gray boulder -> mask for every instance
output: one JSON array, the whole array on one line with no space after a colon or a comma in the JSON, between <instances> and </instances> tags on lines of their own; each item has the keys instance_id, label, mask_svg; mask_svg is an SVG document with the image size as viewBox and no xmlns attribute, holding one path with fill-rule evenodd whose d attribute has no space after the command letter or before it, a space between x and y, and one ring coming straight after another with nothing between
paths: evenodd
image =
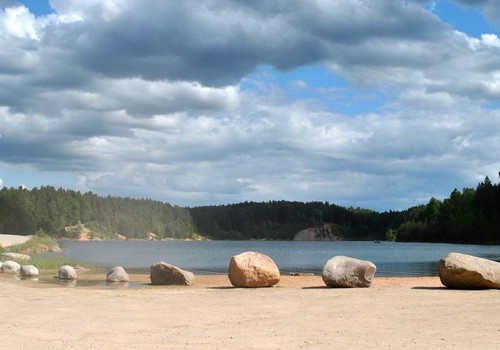
<instances>
[{"instance_id":1,"label":"gray boulder","mask_svg":"<svg viewBox=\"0 0 500 350\"><path fill-rule=\"evenodd\" d=\"M269 257L261 253L253 252L245 252L240 254L233 256L230 261L228 276L233 286L238 287L249 287L253 288L258 287L269 287L277 284L280 280L280 272L274 261Z\"/></svg>"},{"instance_id":2,"label":"gray boulder","mask_svg":"<svg viewBox=\"0 0 500 350\"><path fill-rule=\"evenodd\" d=\"M3 273L11 273L16 274L20 272L21 266L17 262L11 261L5 261L2 266L1 268Z\"/></svg>"},{"instance_id":3,"label":"gray boulder","mask_svg":"<svg viewBox=\"0 0 500 350\"><path fill-rule=\"evenodd\" d=\"M438 267L438 272L442 284L450 288L465 289L500 289L500 263L494 261L460 253L451 253L439 260Z\"/></svg>"},{"instance_id":4,"label":"gray boulder","mask_svg":"<svg viewBox=\"0 0 500 350\"><path fill-rule=\"evenodd\" d=\"M77 278L77 274L74 268L68 265L63 265L65 266L60 267L58 271L58 277L59 279L70 280L75 279Z\"/></svg>"},{"instance_id":5,"label":"gray boulder","mask_svg":"<svg viewBox=\"0 0 500 350\"><path fill-rule=\"evenodd\" d=\"M0 255L0 259L5 260L13 260L11 259L20 260L29 260L31 257L29 255L17 253L9 252L5 252L7 253L1 253Z\"/></svg>"},{"instance_id":6,"label":"gray boulder","mask_svg":"<svg viewBox=\"0 0 500 350\"><path fill-rule=\"evenodd\" d=\"M188 271L183 270L178 267L168 264L164 262L160 262L153 264L150 268L150 274L151 284L156 285L190 285L194 282L195 278L194 274Z\"/></svg>"},{"instance_id":7,"label":"gray boulder","mask_svg":"<svg viewBox=\"0 0 500 350\"><path fill-rule=\"evenodd\" d=\"M117 266L113 268L107 273L107 276L106 281L111 282L128 282L129 280L129 276L126 272L124 268L120 266Z\"/></svg>"},{"instance_id":8,"label":"gray boulder","mask_svg":"<svg viewBox=\"0 0 500 350\"><path fill-rule=\"evenodd\" d=\"M370 287L372 280L377 269L375 265L371 262L344 256L336 256L326 262L323 269L322 277L325 284L330 287Z\"/></svg>"},{"instance_id":9,"label":"gray boulder","mask_svg":"<svg viewBox=\"0 0 500 350\"><path fill-rule=\"evenodd\" d=\"M2 268L3 262L0 261L0 272L2 272Z\"/></svg>"},{"instance_id":10,"label":"gray boulder","mask_svg":"<svg viewBox=\"0 0 500 350\"><path fill-rule=\"evenodd\" d=\"M22 277L35 277L39 276L39 269L36 267L32 265L22 265L20 271Z\"/></svg>"}]
</instances>

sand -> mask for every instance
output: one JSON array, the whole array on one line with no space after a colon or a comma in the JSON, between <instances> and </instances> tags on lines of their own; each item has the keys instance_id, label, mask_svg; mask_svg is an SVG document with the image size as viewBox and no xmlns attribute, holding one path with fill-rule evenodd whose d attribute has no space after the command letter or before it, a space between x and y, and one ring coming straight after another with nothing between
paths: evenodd
<instances>
[{"instance_id":1,"label":"sand","mask_svg":"<svg viewBox=\"0 0 500 350\"><path fill-rule=\"evenodd\" d=\"M31 235L25 236L18 235L0 234L0 247L8 247L13 245L20 244L27 242L32 236Z\"/></svg>"},{"instance_id":2,"label":"sand","mask_svg":"<svg viewBox=\"0 0 500 350\"><path fill-rule=\"evenodd\" d=\"M125 289L106 287L73 287L16 280L11 276L0 275L0 348L5 349L441 349L500 349L500 290L463 291L444 288L438 278L375 278L372 287L363 289L333 289L324 287L320 276L284 276L277 287L263 289L246 289L232 288L226 276L197 276L197 283L191 287L142 285ZM131 275L133 282L148 283L148 278L144 275ZM104 275L86 275L86 279L103 279Z\"/></svg>"}]
</instances>

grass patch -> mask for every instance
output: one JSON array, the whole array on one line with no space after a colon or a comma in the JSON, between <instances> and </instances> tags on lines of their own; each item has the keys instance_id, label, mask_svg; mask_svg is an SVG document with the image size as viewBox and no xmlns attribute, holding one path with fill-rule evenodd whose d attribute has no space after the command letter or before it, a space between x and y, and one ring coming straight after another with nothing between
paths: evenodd
<instances>
[{"instance_id":1,"label":"grass patch","mask_svg":"<svg viewBox=\"0 0 500 350\"><path fill-rule=\"evenodd\" d=\"M67 265L71 266L75 268L82 268L90 270L92 272L98 273L103 271L103 267L97 264L83 263L71 260L63 257L36 256L28 260L27 260L25 264L33 265L42 270L57 270L62 266Z\"/></svg>"},{"instance_id":2,"label":"grass patch","mask_svg":"<svg viewBox=\"0 0 500 350\"><path fill-rule=\"evenodd\" d=\"M93 273L100 273L104 271L103 267L97 264L83 263L62 257L58 256L47 256L41 255L39 256L34 256L29 259L30 260L12 259L12 260L17 262L21 265L33 265L37 267L40 271L48 270L52 271L56 271L62 266L67 265L71 266L75 268L81 268Z\"/></svg>"},{"instance_id":3,"label":"grass patch","mask_svg":"<svg viewBox=\"0 0 500 350\"><path fill-rule=\"evenodd\" d=\"M68 265L77 268L81 268L87 270L92 273L100 273L104 271L104 268L98 264L84 263L72 260L64 257L51 254L44 254L42 253L58 252L60 249L58 242L55 238L42 234L37 234L28 241L24 243L4 248L0 247L0 253L5 252L9 252L32 255L33 254L38 254L35 256L31 256L30 260L12 259L22 265L34 265L41 271L57 271L61 266Z\"/></svg>"}]
</instances>

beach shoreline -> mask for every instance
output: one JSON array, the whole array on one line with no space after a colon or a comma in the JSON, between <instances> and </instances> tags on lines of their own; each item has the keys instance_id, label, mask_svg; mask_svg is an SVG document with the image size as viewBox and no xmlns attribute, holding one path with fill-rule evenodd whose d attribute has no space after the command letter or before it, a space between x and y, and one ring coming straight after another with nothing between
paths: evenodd
<instances>
[{"instance_id":1,"label":"beach shoreline","mask_svg":"<svg viewBox=\"0 0 500 350\"><path fill-rule=\"evenodd\" d=\"M320 276L283 276L276 287L252 289L232 287L226 275L197 275L194 286L150 286L147 274L131 275L131 282L143 284L143 288L73 287L16 280L3 276L0 280L0 311L3 329L2 342L5 349L41 348L46 349L268 349L456 349L498 349L500 345L500 290L454 290L443 287L438 277L375 277L371 288L341 289L325 287ZM104 274L82 274L81 280L102 280Z\"/></svg>"},{"instance_id":2,"label":"beach shoreline","mask_svg":"<svg viewBox=\"0 0 500 350\"><path fill-rule=\"evenodd\" d=\"M193 286L151 286L148 273L130 273L130 284L106 284L106 272L78 270L78 280L68 283L55 279L56 271L42 270L39 281L21 280L12 275L0 274L0 310L2 329L1 345L3 349L168 349L454 349L500 349L500 290L455 290L444 287L437 276L419 277L375 277L370 288L329 288L325 286L320 275L310 276L297 276L283 275L276 286L268 288L233 288L226 274L197 275Z\"/></svg>"}]
</instances>

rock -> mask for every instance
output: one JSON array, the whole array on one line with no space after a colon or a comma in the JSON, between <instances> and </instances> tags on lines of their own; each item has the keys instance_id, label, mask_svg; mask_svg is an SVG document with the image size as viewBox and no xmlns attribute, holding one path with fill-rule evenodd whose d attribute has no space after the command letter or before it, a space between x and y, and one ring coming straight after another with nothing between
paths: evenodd
<instances>
[{"instance_id":1,"label":"rock","mask_svg":"<svg viewBox=\"0 0 500 350\"><path fill-rule=\"evenodd\" d=\"M1 268L3 273L11 273L16 274L20 272L21 266L17 262L11 261L5 261L2 266Z\"/></svg>"},{"instance_id":2,"label":"rock","mask_svg":"<svg viewBox=\"0 0 500 350\"><path fill-rule=\"evenodd\" d=\"M190 285L194 282L195 278L194 274L188 271L183 270L178 267L168 264L164 262L160 262L153 264L150 268L150 274L151 284L156 285Z\"/></svg>"},{"instance_id":3,"label":"rock","mask_svg":"<svg viewBox=\"0 0 500 350\"><path fill-rule=\"evenodd\" d=\"M0 272L2 272L2 268L3 262L0 262Z\"/></svg>"},{"instance_id":4,"label":"rock","mask_svg":"<svg viewBox=\"0 0 500 350\"><path fill-rule=\"evenodd\" d=\"M442 284L450 288L465 289L500 289L500 263L490 260L460 253L451 253L439 260L438 267L438 272Z\"/></svg>"},{"instance_id":5,"label":"rock","mask_svg":"<svg viewBox=\"0 0 500 350\"><path fill-rule=\"evenodd\" d=\"M344 256L336 256L326 262L323 269L322 277L325 284L330 287L369 287L376 271L376 266L371 262Z\"/></svg>"},{"instance_id":6,"label":"rock","mask_svg":"<svg viewBox=\"0 0 500 350\"><path fill-rule=\"evenodd\" d=\"M117 266L113 268L107 273L107 276L106 281L111 282L128 282L129 280L129 276L126 272L124 268L120 266Z\"/></svg>"},{"instance_id":7,"label":"rock","mask_svg":"<svg viewBox=\"0 0 500 350\"><path fill-rule=\"evenodd\" d=\"M20 271L22 277L35 277L39 276L39 269L36 267L32 265L22 265Z\"/></svg>"},{"instance_id":8,"label":"rock","mask_svg":"<svg viewBox=\"0 0 500 350\"><path fill-rule=\"evenodd\" d=\"M238 287L269 287L277 284L280 280L280 272L277 266L271 258L263 254L255 252L245 252L234 256L230 260L228 276L233 286Z\"/></svg>"},{"instance_id":9,"label":"rock","mask_svg":"<svg viewBox=\"0 0 500 350\"><path fill-rule=\"evenodd\" d=\"M77 274L74 268L70 266L66 265L63 266L58 269L58 278L68 280L75 279L77 278Z\"/></svg>"},{"instance_id":10,"label":"rock","mask_svg":"<svg viewBox=\"0 0 500 350\"><path fill-rule=\"evenodd\" d=\"M0 254L0 259L5 260L9 260L13 259L20 260L29 260L31 257L29 255L16 253L8 252L6 253L4 253Z\"/></svg>"}]
</instances>

